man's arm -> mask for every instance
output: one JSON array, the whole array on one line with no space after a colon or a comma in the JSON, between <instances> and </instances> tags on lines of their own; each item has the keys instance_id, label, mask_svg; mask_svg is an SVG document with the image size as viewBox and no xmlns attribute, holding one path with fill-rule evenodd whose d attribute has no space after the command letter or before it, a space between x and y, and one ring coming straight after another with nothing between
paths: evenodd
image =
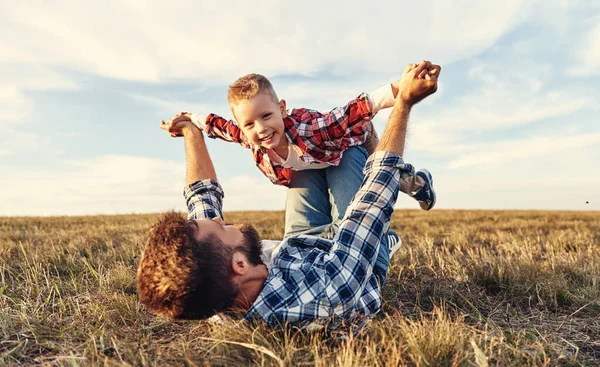
<instances>
[{"instance_id":1,"label":"man's arm","mask_svg":"<svg viewBox=\"0 0 600 367\"><path fill-rule=\"evenodd\" d=\"M427 62L423 62L403 76L403 82L381 141L375 153L369 159L365 167L365 181L350 206L334 240L334 250L330 260L332 269L337 269L331 280L331 291L338 295L340 304L350 303L360 297L366 285L366 281L372 273L383 237L388 231L398 193L401 170L408 168L400 156L404 150L408 117L412 106L436 90L438 71L433 79L418 79L419 73L431 64Z\"/></svg>"},{"instance_id":2,"label":"man's arm","mask_svg":"<svg viewBox=\"0 0 600 367\"><path fill-rule=\"evenodd\" d=\"M439 65L432 65L424 61L414 68L412 63L406 68L403 78L394 83L398 90L395 104L382 137L375 151L383 151L392 152L402 156L404 152L408 119L412 106L437 90L437 81L441 68Z\"/></svg>"},{"instance_id":3,"label":"man's arm","mask_svg":"<svg viewBox=\"0 0 600 367\"><path fill-rule=\"evenodd\" d=\"M397 153L398 155L403 156L404 151L409 114L412 106L398 98L391 113L384 133L375 151L385 151Z\"/></svg>"},{"instance_id":4,"label":"man's arm","mask_svg":"<svg viewBox=\"0 0 600 367\"><path fill-rule=\"evenodd\" d=\"M186 163L186 185L189 185L198 181L206 179L215 179L217 178L213 163L208 152L202 131L192 124L188 122L182 129L185 143Z\"/></svg>"},{"instance_id":5,"label":"man's arm","mask_svg":"<svg viewBox=\"0 0 600 367\"><path fill-rule=\"evenodd\" d=\"M186 184L184 190L184 195L188 212L188 218L193 219L222 217L222 201L224 194L222 189L216 178L216 173L205 143L202 131L190 122L184 121L173 125L171 120L169 123L161 123L160 127L168 132L172 135L184 136L186 159Z\"/></svg>"}]
</instances>

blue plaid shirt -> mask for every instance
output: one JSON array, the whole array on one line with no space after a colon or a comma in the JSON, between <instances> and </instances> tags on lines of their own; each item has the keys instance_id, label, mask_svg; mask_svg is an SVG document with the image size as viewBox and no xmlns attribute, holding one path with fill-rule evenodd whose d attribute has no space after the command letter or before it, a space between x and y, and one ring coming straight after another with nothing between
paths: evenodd
<instances>
[{"instance_id":1,"label":"blue plaid shirt","mask_svg":"<svg viewBox=\"0 0 600 367\"><path fill-rule=\"evenodd\" d=\"M355 197L335 237L331 240L310 236L301 236L285 240L273 263L260 294L245 316L247 320L261 319L270 324L287 322L300 325L323 319L342 321L350 320L361 316L372 317L381 310L380 286L387 272L388 249L387 236L394 205L397 198L401 172L412 169L409 164L405 164L399 155L388 152L377 152L368 159L364 169L365 179L361 188ZM223 191L216 180L202 180L188 186L184 191L188 207L189 219L221 217Z\"/></svg>"}]
</instances>

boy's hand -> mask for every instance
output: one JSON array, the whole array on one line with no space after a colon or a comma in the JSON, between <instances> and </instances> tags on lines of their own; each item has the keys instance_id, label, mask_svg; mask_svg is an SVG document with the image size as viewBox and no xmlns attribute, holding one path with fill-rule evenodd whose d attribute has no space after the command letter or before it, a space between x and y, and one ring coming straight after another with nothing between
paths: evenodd
<instances>
[{"instance_id":1,"label":"boy's hand","mask_svg":"<svg viewBox=\"0 0 600 367\"><path fill-rule=\"evenodd\" d=\"M437 82L441 69L439 65L432 64L428 61L423 61L415 67L414 64L409 64L405 70L403 77L399 81L395 82L399 92L397 98L410 105L414 105L429 95L434 93L437 89Z\"/></svg>"},{"instance_id":2,"label":"boy's hand","mask_svg":"<svg viewBox=\"0 0 600 367\"><path fill-rule=\"evenodd\" d=\"M176 115L170 120L166 122L161 120L160 128L168 132L171 137L183 136L183 130L187 127L193 126L193 123L191 121L190 114L185 112L181 112Z\"/></svg>"}]
</instances>

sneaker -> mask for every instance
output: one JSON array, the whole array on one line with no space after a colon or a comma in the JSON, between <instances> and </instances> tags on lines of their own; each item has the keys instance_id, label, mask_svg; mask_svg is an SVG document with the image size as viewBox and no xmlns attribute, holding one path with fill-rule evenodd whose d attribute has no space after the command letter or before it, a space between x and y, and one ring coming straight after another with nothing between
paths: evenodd
<instances>
[{"instance_id":1,"label":"sneaker","mask_svg":"<svg viewBox=\"0 0 600 367\"><path fill-rule=\"evenodd\" d=\"M394 233L388 233L387 238L388 239L389 257L390 261L395 252L402 246L402 242L398 235Z\"/></svg>"},{"instance_id":2,"label":"sneaker","mask_svg":"<svg viewBox=\"0 0 600 367\"><path fill-rule=\"evenodd\" d=\"M423 169L418 171L417 171L416 175L423 179L424 183L423 187L422 187L411 196L419 202L420 207L424 210L428 210L432 209L435 205L436 201L436 195L435 191L433 187L433 180L432 176L429 171Z\"/></svg>"}]
</instances>

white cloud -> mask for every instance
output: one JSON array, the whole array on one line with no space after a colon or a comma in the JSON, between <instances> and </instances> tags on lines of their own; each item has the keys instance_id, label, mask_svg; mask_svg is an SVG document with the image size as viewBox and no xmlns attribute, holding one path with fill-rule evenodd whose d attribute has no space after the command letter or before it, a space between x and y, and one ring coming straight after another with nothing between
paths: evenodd
<instances>
[{"instance_id":1,"label":"white cloud","mask_svg":"<svg viewBox=\"0 0 600 367\"><path fill-rule=\"evenodd\" d=\"M5 125L13 124L28 119L33 113L35 104L31 97L26 94L30 91L53 90L59 90L76 89L77 85L65 77L47 68L38 65L7 63L3 63L0 57L0 79L3 83L0 88L0 124Z\"/></svg>"},{"instance_id":2,"label":"white cloud","mask_svg":"<svg viewBox=\"0 0 600 367\"><path fill-rule=\"evenodd\" d=\"M167 119L179 112L190 112L207 114L210 113L217 113L214 105L201 104L187 101L170 99L165 99L158 97L135 94L128 94L129 97L138 102L148 105L160 115Z\"/></svg>"},{"instance_id":3,"label":"white cloud","mask_svg":"<svg viewBox=\"0 0 600 367\"><path fill-rule=\"evenodd\" d=\"M111 1L100 4L85 2L74 5L67 0L50 4L38 3L34 8L25 3L10 3L3 6L1 18L4 23L9 25L0 42L8 51L0 53L3 59L33 61L47 65L60 65L110 77L132 80L157 81L167 78L190 77L206 80L232 80L231 76L257 70L270 75L284 73L311 73L332 65L337 72L394 70L401 71L407 62L426 57L446 63L470 56L490 46L509 29L527 17L530 11L518 1L487 3L468 1L450 5L442 0L429 3L426 11L415 2L385 3L385 9L365 9L364 3L357 1L346 2L343 6L315 1L305 1L301 3L228 1L228 5L222 3L183 1L171 2L167 5ZM494 22L487 21L489 13L494 13Z\"/></svg>"},{"instance_id":4,"label":"white cloud","mask_svg":"<svg viewBox=\"0 0 600 367\"><path fill-rule=\"evenodd\" d=\"M369 74L383 74L396 77L408 62L429 58L444 63L468 57L489 47L509 29L527 17L529 8L516 1L482 5L474 0L448 6L441 0L429 4L427 12L418 4L409 1L385 4L385 11L375 8L365 11L362 1L346 2L343 7L314 0L300 3L230 1L226 4L203 1L176 1L166 4L112 1L100 3L82 2L77 4L64 0L33 5L20 2L5 2L0 4L0 23L4 24L0 37L0 77L5 82L0 89L0 123L5 125L34 120L36 104L28 92L32 90L74 89L78 86L59 70L79 71L117 79L156 82L181 78L196 80L208 86L231 81L237 76L253 71L271 75L296 73L311 74L325 69L342 76L360 75L350 93L342 94L352 98L356 92L377 87L366 83ZM166 101L146 96L143 92L133 97L156 105L166 117L181 109L179 101ZM343 103L334 88L323 90L323 106ZM183 108L203 110L204 105L183 103ZM490 12L494 12L495 20L492 25L485 19ZM296 89L300 104L304 94ZM351 86L347 83L336 90Z\"/></svg>"},{"instance_id":5,"label":"white cloud","mask_svg":"<svg viewBox=\"0 0 600 367\"><path fill-rule=\"evenodd\" d=\"M600 171L595 169L600 155L600 134L565 134L563 135L551 135L540 138L523 139L516 142L509 141L471 146L469 151L462 154L450 154L450 157L459 157L450 165L432 161L426 167L432 172L437 195L437 207L441 209L453 208L474 209L600 210ZM400 209L417 209L416 202L401 194L396 207ZM417 158L415 164L423 163Z\"/></svg>"},{"instance_id":6,"label":"white cloud","mask_svg":"<svg viewBox=\"0 0 600 367\"><path fill-rule=\"evenodd\" d=\"M550 81L556 76L557 70L547 64L540 64L528 61L521 61L517 64L507 65L496 62L479 65L469 71L469 77L481 85L459 100L457 108L446 112L447 121L453 129L462 129L477 130L505 128L511 126L529 123L550 117L556 117L572 113L587 107L596 106L594 96L586 95L584 90L566 87L556 89L548 86Z\"/></svg>"},{"instance_id":7,"label":"white cloud","mask_svg":"<svg viewBox=\"0 0 600 367\"><path fill-rule=\"evenodd\" d=\"M3 190L0 206L2 215L47 215L148 212L172 208L181 208L183 200L181 194L183 186L184 171L181 163L129 156L113 155L87 160L77 160L66 162L64 166L54 170L42 169L33 171L17 170L6 167L2 169L5 173L0 180Z\"/></svg>"},{"instance_id":8,"label":"white cloud","mask_svg":"<svg viewBox=\"0 0 600 367\"><path fill-rule=\"evenodd\" d=\"M225 193L224 206L224 211L255 210L283 210L285 207L285 202L287 187L273 185L272 183L263 177L259 179L253 177L243 176L237 176L222 181L221 184Z\"/></svg>"},{"instance_id":9,"label":"white cloud","mask_svg":"<svg viewBox=\"0 0 600 367\"><path fill-rule=\"evenodd\" d=\"M587 34L584 35L582 42L579 42L579 49L576 51L579 59L569 70L570 75L578 76L595 75L600 75L600 24L598 24L589 30ZM599 16L597 20L600 20Z\"/></svg>"},{"instance_id":10,"label":"white cloud","mask_svg":"<svg viewBox=\"0 0 600 367\"><path fill-rule=\"evenodd\" d=\"M466 136L483 132L512 131L522 126L530 125L553 118L561 117L566 125L575 122L572 116L579 111L599 109L596 102L600 97L596 90L569 83L555 83L562 73L549 63L538 63L525 59L515 63L507 63L502 60L485 61L476 59L470 62L473 66L464 71L464 80L472 85L463 88L459 85L453 85L454 92L463 94L440 106L439 102L416 106L412 113L410 129L409 149L444 156L469 152L479 145L466 140Z\"/></svg>"},{"instance_id":11,"label":"white cloud","mask_svg":"<svg viewBox=\"0 0 600 367\"><path fill-rule=\"evenodd\" d=\"M524 125L545 119L568 115L586 108L595 108L595 98L591 96L582 96L577 92L565 90L542 92L536 95L527 96L520 92L509 93L499 92L494 95L472 95L460 102L455 106L448 108L442 113L438 113L436 117L427 117L421 121L425 124L431 124L438 127L442 125L449 129L455 130L480 131L492 129L505 129L519 125ZM515 87L514 91L518 91L518 87Z\"/></svg>"},{"instance_id":12,"label":"white cloud","mask_svg":"<svg viewBox=\"0 0 600 367\"><path fill-rule=\"evenodd\" d=\"M50 137L35 133L24 132L20 130L8 127L3 129L3 133L0 137L0 157L13 157L24 151L29 154L43 152L48 153L52 146Z\"/></svg>"},{"instance_id":13,"label":"white cloud","mask_svg":"<svg viewBox=\"0 0 600 367\"><path fill-rule=\"evenodd\" d=\"M0 123L5 124L22 120L31 113L31 101L21 92L17 86L13 85L2 85L0 88L0 112Z\"/></svg>"},{"instance_id":14,"label":"white cloud","mask_svg":"<svg viewBox=\"0 0 600 367\"><path fill-rule=\"evenodd\" d=\"M600 134L593 135L549 136L544 138L473 146L468 154L461 155L448 167L431 167L436 184L439 208L491 208L600 209L600 197L596 189L600 183L600 174L592 169L592 158L600 152ZM169 161L122 155L111 155L91 159L70 161L58 169L17 170L7 166L1 167L0 186L4 189L0 200L0 215L60 215L156 212L173 209L185 211L182 193L185 172L183 162ZM224 210L283 210L285 203L286 188L275 186L257 174L257 177L241 176L220 179L225 192ZM418 208L413 200L401 195L398 208ZM583 206L584 201L590 201L591 205Z\"/></svg>"},{"instance_id":15,"label":"white cloud","mask_svg":"<svg viewBox=\"0 0 600 367\"><path fill-rule=\"evenodd\" d=\"M579 14L591 13L586 4L509 1L489 3L470 1L452 3L436 0L425 5L407 1L366 5L356 0L339 5L313 0L294 2L190 1L176 0L164 5L142 1L74 2L63 0L48 3L0 2L0 81L0 127L5 129L0 141L0 157L14 157L20 150L51 146L54 135L40 136L35 133L36 98L40 91L79 88L63 70L119 79L156 83L147 90L141 82L129 98L150 106L165 118L180 110L226 113L225 98L220 106L157 97L155 84L183 79L207 86L222 85L249 71L268 75L301 74L312 76L311 81L276 83L277 92L292 106L322 109L342 104L360 92L371 90L398 77L406 63L426 58L444 65L452 64L453 78L442 78L439 92L418 106L413 113L408 154L427 152L444 159L440 183L440 207L501 207L504 199L507 207L532 206L548 207L542 194L526 189L542 179L547 195L557 188L572 191L585 182L600 182L597 175L590 181L581 175L551 185L552 174L544 171L530 180L509 181L510 186L494 187L503 177L490 174L490 167L502 167L507 157L517 164L515 175L527 175L532 164L544 165L547 154L576 152L580 169L590 166L584 152L589 149L597 150L599 137L588 128L571 130L565 125L563 137L544 130L544 121L562 116L567 124L582 126L586 121L573 121L576 112L597 108L598 92L591 86L576 85L585 79L558 80L572 64L570 75L595 76L600 65L600 27L589 18L580 24ZM182 209L183 163L128 156L106 156L95 159L67 162L55 170L33 165L30 172L2 166L0 214L77 214L157 211L172 208ZM256 176L224 179L226 210L283 209L285 189L273 186L256 172ZM482 144L465 140L482 132L494 133L527 127L540 129L537 138ZM474 199L455 185L467 180L478 188L492 187L484 196ZM560 56L573 51L574 61L560 59L556 48L561 48ZM376 121L378 129L389 114L383 111ZM320 79L321 72L336 80L332 82ZM527 20L527 28L509 32ZM570 207L566 198L557 208ZM227 155L234 160L239 156L233 151ZM527 202L527 197L537 197L536 202Z\"/></svg>"},{"instance_id":16,"label":"white cloud","mask_svg":"<svg viewBox=\"0 0 600 367\"><path fill-rule=\"evenodd\" d=\"M448 168L455 169L478 166L488 168L500 165L509 165L517 159L530 159L541 156L552 157L568 150L579 150L584 149L590 146L600 145L600 134L582 134L578 135L567 136L561 135L557 136L535 137L514 141L506 141L481 144L475 144L468 146L469 152L461 154L450 162Z\"/></svg>"},{"instance_id":17,"label":"white cloud","mask_svg":"<svg viewBox=\"0 0 600 367\"><path fill-rule=\"evenodd\" d=\"M30 171L18 170L8 167L2 167L3 174L0 178L0 185L3 189L3 193L0 197L0 215L63 215L156 212L173 209L185 211L185 205L182 194L184 185L185 170L183 162L179 162L124 155L109 155L92 159L69 161L61 168ZM283 210L285 201L285 188L272 185L268 181L244 176L222 180L222 185L225 191L224 209L229 211L238 210Z\"/></svg>"}]
</instances>

